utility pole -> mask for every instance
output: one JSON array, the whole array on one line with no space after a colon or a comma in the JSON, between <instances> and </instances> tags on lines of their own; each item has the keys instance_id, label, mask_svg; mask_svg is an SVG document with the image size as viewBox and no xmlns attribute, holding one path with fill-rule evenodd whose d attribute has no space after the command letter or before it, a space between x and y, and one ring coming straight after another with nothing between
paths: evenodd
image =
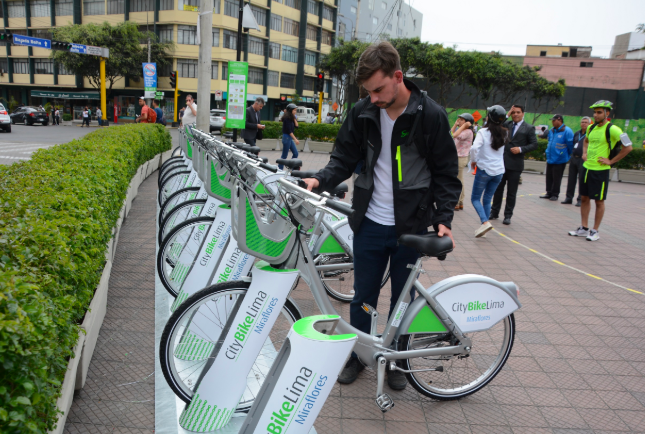
<instances>
[{"instance_id":1,"label":"utility pole","mask_svg":"<svg viewBox=\"0 0 645 434\"><path fill-rule=\"evenodd\" d=\"M198 107L197 114L197 129L208 132L210 128L210 98L212 63L212 40L213 0L201 0L198 19L198 26L200 42L199 47L198 72L197 103Z\"/></svg>"},{"instance_id":2,"label":"utility pole","mask_svg":"<svg viewBox=\"0 0 645 434\"><path fill-rule=\"evenodd\" d=\"M151 41L150 37L148 37L147 42L148 54L148 58L147 59L149 64L151 61ZM151 98L147 103L149 107L152 107L152 102Z\"/></svg>"},{"instance_id":3,"label":"utility pole","mask_svg":"<svg viewBox=\"0 0 645 434\"><path fill-rule=\"evenodd\" d=\"M238 62L241 60L242 44L242 31L243 27L242 25L244 4L244 0L239 0L239 14L238 21L237 44L237 52L236 59ZM237 142L238 133L237 129L233 129L233 142ZM228 80L228 77L225 78Z\"/></svg>"},{"instance_id":4,"label":"utility pole","mask_svg":"<svg viewBox=\"0 0 645 434\"><path fill-rule=\"evenodd\" d=\"M353 40L357 40L357 28L359 23L360 7L361 0L358 0L357 5L356 19L356 23L354 24L353 33Z\"/></svg>"}]
</instances>

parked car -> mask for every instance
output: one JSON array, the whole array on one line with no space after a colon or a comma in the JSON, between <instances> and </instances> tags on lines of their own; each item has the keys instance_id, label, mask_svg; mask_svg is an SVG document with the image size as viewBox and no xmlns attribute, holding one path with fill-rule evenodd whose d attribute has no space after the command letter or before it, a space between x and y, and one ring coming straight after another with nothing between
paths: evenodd
<instances>
[{"instance_id":1,"label":"parked car","mask_svg":"<svg viewBox=\"0 0 645 434\"><path fill-rule=\"evenodd\" d=\"M211 109L210 114L210 131L221 131L225 125L226 115L226 111L219 109Z\"/></svg>"},{"instance_id":2,"label":"parked car","mask_svg":"<svg viewBox=\"0 0 645 434\"><path fill-rule=\"evenodd\" d=\"M11 123L15 124L18 123L23 123L26 125L32 125L35 123L42 123L45 127L49 122L49 116L45 111L40 109L36 107L24 106L17 109L10 115L11 119Z\"/></svg>"},{"instance_id":3,"label":"parked car","mask_svg":"<svg viewBox=\"0 0 645 434\"><path fill-rule=\"evenodd\" d=\"M6 132L10 133L11 131L11 119L5 107L1 104L0 105L0 128L1 128Z\"/></svg>"},{"instance_id":4,"label":"parked car","mask_svg":"<svg viewBox=\"0 0 645 434\"><path fill-rule=\"evenodd\" d=\"M313 123L317 123L317 115L313 109L301 106L296 108L296 115L299 122Z\"/></svg>"}]
</instances>

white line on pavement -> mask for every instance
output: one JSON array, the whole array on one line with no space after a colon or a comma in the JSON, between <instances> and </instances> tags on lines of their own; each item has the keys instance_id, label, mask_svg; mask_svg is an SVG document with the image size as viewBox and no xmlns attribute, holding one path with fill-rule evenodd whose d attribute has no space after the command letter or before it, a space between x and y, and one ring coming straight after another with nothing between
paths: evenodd
<instances>
[{"instance_id":1,"label":"white line on pavement","mask_svg":"<svg viewBox=\"0 0 645 434\"><path fill-rule=\"evenodd\" d=\"M0 155L0 159L13 159L24 160L28 160L31 158L26 157L22 157L4 156Z\"/></svg>"}]
</instances>

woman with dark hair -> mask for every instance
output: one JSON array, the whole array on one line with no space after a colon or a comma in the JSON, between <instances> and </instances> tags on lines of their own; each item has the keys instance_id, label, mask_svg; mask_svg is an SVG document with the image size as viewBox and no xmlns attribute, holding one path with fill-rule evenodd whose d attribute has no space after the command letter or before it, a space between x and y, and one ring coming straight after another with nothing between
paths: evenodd
<instances>
[{"instance_id":1,"label":"woman with dark hair","mask_svg":"<svg viewBox=\"0 0 645 434\"><path fill-rule=\"evenodd\" d=\"M475 237L482 237L493 228L489 220L492 198L505 172L504 161L504 153L505 145L509 139L508 130L501 125L506 119L506 112L503 107L496 105L488 108L486 127L478 132L470 152L472 169L477 168L471 196L471 201L479 216L482 224L475 233Z\"/></svg>"},{"instance_id":2,"label":"woman with dark hair","mask_svg":"<svg viewBox=\"0 0 645 434\"><path fill-rule=\"evenodd\" d=\"M282 131L283 135L282 139L283 147L281 158L283 159L287 158L290 149L292 152L292 158L298 158L298 151L296 145L300 143L294 134L295 128L297 126L296 115L295 115L297 107L295 104L289 104L282 118ZM279 169L283 170L283 165L279 164Z\"/></svg>"}]
</instances>

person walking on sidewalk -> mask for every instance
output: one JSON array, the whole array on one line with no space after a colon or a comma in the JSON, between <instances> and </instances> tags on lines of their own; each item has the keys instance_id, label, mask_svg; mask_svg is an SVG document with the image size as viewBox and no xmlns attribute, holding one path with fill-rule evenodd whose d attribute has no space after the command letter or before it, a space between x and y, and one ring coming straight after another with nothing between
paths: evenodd
<instances>
[{"instance_id":1,"label":"person walking on sidewalk","mask_svg":"<svg viewBox=\"0 0 645 434\"><path fill-rule=\"evenodd\" d=\"M245 128L242 132L241 136L245 143L254 146L256 145L256 140L261 140L263 136L262 130L266 127L261 122L261 117L260 113L265 103L263 97L257 97L253 105L249 106L246 110L246 117Z\"/></svg>"},{"instance_id":2,"label":"person walking on sidewalk","mask_svg":"<svg viewBox=\"0 0 645 434\"><path fill-rule=\"evenodd\" d=\"M355 185L353 203L354 213L349 218L349 223L354 232L354 298L350 305L350 324L365 333L370 334L371 319L362 308L364 302L376 308L381 287L381 278L389 260L391 275L391 293L389 311L390 316L410 273L408 265L414 263L420 255L416 250L396 243L401 234L425 233L428 226L433 225L438 236L452 238L451 224L461 187L457 174L458 157L445 110L424 93L412 82L404 78L398 51L388 42L384 41L369 46L360 57L355 80L366 89L370 96L357 102L350 111L337 136L329 163L312 178L304 180L310 190L315 188L325 190L337 185L351 176L360 161L364 163ZM344 384L354 383L364 366L354 353L337 379ZM388 384L393 390L402 390L407 386L404 372L388 369L386 373Z\"/></svg>"},{"instance_id":3,"label":"person walking on sidewalk","mask_svg":"<svg viewBox=\"0 0 645 434\"><path fill-rule=\"evenodd\" d=\"M591 119L586 116L581 119L581 129L575 133L573 138L574 146L569 164L569 169L566 196L565 200L560 203L565 204L572 204L576 186L579 177L582 172L583 166L582 156L584 144L584 140L586 136L587 127L591 124ZM581 207L581 197L579 192L576 205L577 207Z\"/></svg>"},{"instance_id":4,"label":"person walking on sidewalk","mask_svg":"<svg viewBox=\"0 0 645 434\"><path fill-rule=\"evenodd\" d=\"M81 127L83 127L86 123L89 129L90 126L90 111L89 111L87 106L86 106L83 111L82 114L82 123Z\"/></svg>"},{"instance_id":5,"label":"person walking on sidewalk","mask_svg":"<svg viewBox=\"0 0 645 434\"><path fill-rule=\"evenodd\" d=\"M473 129L474 119L472 115L468 113L464 113L459 115L451 130L455 144L457 148L458 158L458 177L462 184L462 188L458 203L455 207L455 210L459 210L463 209L463 201L465 193L463 173L468 163L469 155L473 140Z\"/></svg>"},{"instance_id":6,"label":"person walking on sidewalk","mask_svg":"<svg viewBox=\"0 0 645 434\"><path fill-rule=\"evenodd\" d=\"M517 194L518 188L521 183L521 174L524 168L524 157L526 153L537 149L538 145L534 126L524 121L524 107L519 105L513 105L509 111L508 116L510 119L505 122L503 126L509 131L510 137L504 149L504 165L505 171L500 183L495 192L490 214L490 220L494 220L498 218L501 210L505 187L508 185L506 195L503 225L510 225L516 203Z\"/></svg>"},{"instance_id":7,"label":"person walking on sidewalk","mask_svg":"<svg viewBox=\"0 0 645 434\"><path fill-rule=\"evenodd\" d=\"M587 128L587 133L584 142L582 158L584 162L580 180L581 210L581 226L577 229L568 233L572 236L584 236L589 241L597 241L599 237L598 230L604 215L611 166L624 158L632 149L632 144L628 136L618 127L610 123L607 119L612 108L612 102L601 100L590 106L594 111L594 123ZM589 217L592 197L596 205L593 229L589 229ZM620 152L616 153L617 145L622 145Z\"/></svg>"},{"instance_id":8,"label":"person walking on sidewalk","mask_svg":"<svg viewBox=\"0 0 645 434\"><path fill-rule=\"evenodd\" d=\"M286 159L290 150L291 150L293 159L297 158L299 154L296 146L299 145L299 141L295 136L295 129L297 125L296 114L297 106L292 103L288 105L282 118L282 134L283 132L282 140L283 148L281 158ZM278 166L281 171L283 169L283 165L279 164Z\"/></svg>"},{"instance_id":9,"label":"person walking on sidewalk","mask_svg":"<svg viewBox=\"0 0 645 434\"><path fill-rule=\"evenodd\" d=\"M557 201L560 191L562 179L566 165L569 160L573 150L573 131L568 126L564 125L562 115L557 114L552 117L553 128L549 132L547 149L546 150L547 163L546 168L546 194L540 196L540 198Z\"/></svg>"}]
</instances>

